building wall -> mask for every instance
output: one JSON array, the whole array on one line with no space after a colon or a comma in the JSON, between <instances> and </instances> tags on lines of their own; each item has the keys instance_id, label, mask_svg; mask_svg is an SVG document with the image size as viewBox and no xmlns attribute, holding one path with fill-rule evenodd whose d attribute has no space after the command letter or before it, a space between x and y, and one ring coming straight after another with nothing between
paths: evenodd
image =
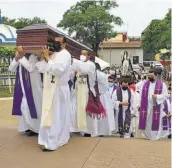
<instances>
[{"instance_id":1,"label":"building wall","mask_svg":"<svg viewBox=\"0 0 172 168\"><path fill-rule=\"evenodd\" d=\"M141 49L110 49L112 50L108 49L101 49L100 48L99 53L100 58L109 63L112 65L117 64L115 65L120 65L122 60L121 52L128 51L129 54L130 52L132 56L139 56L139 63L143 63L143 50ZM133 63L133 58L130 58L132 63Z\"/></svg>"}]
</instances>

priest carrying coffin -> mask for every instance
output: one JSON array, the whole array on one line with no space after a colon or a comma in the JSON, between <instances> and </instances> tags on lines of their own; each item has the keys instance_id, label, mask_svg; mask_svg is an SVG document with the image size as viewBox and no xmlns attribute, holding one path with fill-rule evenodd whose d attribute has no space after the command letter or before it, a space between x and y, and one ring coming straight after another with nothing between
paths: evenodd
<instances>
[{"instance_id":1,"label":"priest carrying coffin","mask_svg":"<svg viewBox=\"0 0 172 168\"><path fill-rule=\"evenodd\" d=\"M16 52L15 57L11 63L9 69L10 71L15 72L16 72L16 78L14 92L13 106L12 113L14 115L20 116L19 118L18 131L21 132L26 132L28 136L32 136L37 134L39 132L40 122L42 107L42 80L41 75L38 71L36 67L36 64L38 61L37 57L33 54L29 53L24 53L23 47L21 46L20 46L16 48Z\"/></svg>"},{"instance_id":2,"label":"priest carrying coffin","mask_svg":"<svg viewBox=\"0 0 172 168\"><path fill-rule=\"evenodd\" d=\"M43 46L42 53L43 53L40 61L36 65L40 73L44 73L44 78L43 99L42 114L41 121L41 125L38 140L39 145L41 145L43 151L54 151L59 147L64 145L68 143L70 136L69 128L70 116L70 92L68 82L70 80L70 76L71 54L65 49L66 43L66 37L57 37L53 47L55 51L50 57L49 52L49 48Z\"/></svg>"}]
</instances>

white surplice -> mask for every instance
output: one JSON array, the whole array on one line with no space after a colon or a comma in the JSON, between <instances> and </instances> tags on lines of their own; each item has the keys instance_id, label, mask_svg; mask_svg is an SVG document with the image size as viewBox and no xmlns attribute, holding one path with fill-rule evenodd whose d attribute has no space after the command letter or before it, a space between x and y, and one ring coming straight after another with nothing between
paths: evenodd
<instances>
[{"instance_id":1,"label":"white surplice","mask_svg":"<svg viewBox=\"0 0 172 168\"><path fill-rule=\"evenodd\" d=\"M169 119L167 119L168 131L164 131L162 128L161 137L163 138L167 137L166 136L171 134L171 128L169 123ZM172 104L170 102L169 98L165 101L167 102L168 112L166 113L171 114L172 114ZM164 115L165 117L165 112Z\"/></svg>"},{"instance_id":2,"label":"white surplice","mask_svg":"<svg viewBox=\"0 0 172 168\"><path fill-rule=\"evenodd\" d=\"M70 79L70 74L71 56L69 52L65 49L64 49L58 53L54 53L52 57L48 62L42 61L38 62L36 65L40 73L47 73L48 71L48 78L49 80L52 76L52 75L58 78L57 87L56 85L54 96L52 100L52 121L50 126L47 126L41 125L38 139L38 143L41 145L45 146L45 148L51 150L55 150L59 147L64 145L67 144L70 138L69 126L70 116L70 92L68 82ZM43 81L45 82L43 83L48 82L51 84L51 80L47 81ZM45 97L42 99L46 99ZM42 115L42 119L44 119L43 117Z\"/></svg>"},{"instance_id":3,"label":"white surplice","mask_svg":"<svg viewBox=\"0 0 172 168\"><path fill-rule=\"evenodd\" d=\"M152 94L154 94L155 88L155 86L156 82L152 83L151 81L150 84L148 92L148 107L147 114L146 129L144 130L140 130L141 134L145 136L149 139L152 140L156 140L160 139L162 133L165 134L169 131L163 131L162 128L162 118L166 115L164 111L163 112L164 106L164 102L167 98L168 97L167 86L163 83L162 94L157 96L156 102L158 105L161 104L160 111L160 120L159 125L160 123L159 130L157 131L152 131L152 121L153 105L153 101ZM142 90L144 85L142 85L142 87L140 91L140 100L142 101L146 101L141 99L142 95Z\"/></svg>"},{"instance_id":4,"label":"white surplice","mask_svg":"<svg viewBox=\"0 0 172 168\"><path fill-rule=\"evenodd\" d=\"M70 93L71 104L70 105L70 132L78 132L80 131L77 126L77 101L76 86L76 82L75 85L75 89L74 86L74 76L75 74L72 70L71 68L71 76L70 78L73 83Z\"/></svg>"},{"instance_id":5,"label":"white surplice","mask_svg":"<svg viewBox=\"0 0 172 168\"><path fill-rule=\"evenodd\" d=\"M110 87L108 89L111 99L114 92L114 86Z\"/></svg>"},{"instance_id":6,"label":"white surplice","mask_svg":"<svg viewBox=\"0 0 172 168\"><path fill-rule=\"evenodd\" d=\"M109 89L108 84L108 78L106 74L100 71L97 71L97 76L99 91L100 95L100 99L102 104L105 109L107 116L104 118L99 120L95 119L94 120L94 127L95 131L93 132L97 133L93 136L105 135L109 136L112 135L112 131L116 130L115 129L115 122L113 106L111 96L108 90Z\"/></svg>"},{"instance_id":7,"label":"white surplice","mask_svg":"<svg viewBox=\"0 0 172 168\"><path fill-rule=\"evenodd\" d=\"M27 130L30 130L37 133L39 132L40 123L42 107L42 83L40 74L35 66L38 61L36 56L32 54L31 56L30 54L29 60L24 57L18 61L14 60L16 59L14 58L9 67L9 70L15 73L19 65L19 77L20 79L23 96L22 100L21 105L22 116L20 117L19 118L18 130L19 132L23 132ZM35 119L31 118L30 113L30 112L27 101L24 88L23 83L22 75L21 66L25 67L25 68L30 74L30 78L31 82L32 90L33 97L37 113L37 115L38 119Z\"/></svg>"},{"instance_id":8,"label":"white surplice","mask_svg":"<svg viewBox=\"0 0 172 168\"><path fill-rule=\"evenodd\" d=\"M138 108L136 108L134 115L135 113L135 117L133 118L132 119L133 132L136 137L138 137L139 136L138 131L139 117L139 112ZM140 106L140 94L139 93L135 91L134 93L133 91L134 97L135 103L136 103L135 107L141 107Z\"/></svg>"},{"instance_id":9,"label":"white surplice","mask_svg":"<svg viewBox=\"0 0 172 168\"><path fill-rule=\"evenodd\" d=\"M143 80L139 81L136 85L136 91L140 91L140 89L141 89L143 85L147 80Z\"/></svg>"},{"instance_id":10,"label":"white surplice","mask_svg":"<svg viewBox=\"0 0 172 168\"><path fill-rule=\"evenodd\" d=\"M95 84L96 76L95 72L96 72L95 68L95 64L89 60L87 62L83 62L79 60L74 59L73 62L73 63L72 67L73 71L81 73L83 75L87 75L89 76L89 80L90 88L94 95L96 95L95 92L94 86ZM86 120L87 126L86 130L88 130L81 133L83 134L86 133L91 134L92 138L93 136L97 136L97 129L95 128L94 119L89 116L86 116ZM86 113L86 111L83 112Z\"/></svg>"},{"instance_id":11,"label":"white surplice","mask_svg":"<svg viewBox=\"0 0 172 168\"><path fill-rule=\"evenodd\" d=\"M116 117L115 121L117 122L116 124L117 128L116 128L115 132L118 132L118 119L119 109L120 101L118 101L117 96L117 91L115 90L112 98L113 104L115 111L116 116L114 117ZM131 114L135 114L136 112L136 104L133 91L131 89L131 106L130 108ZM123 90L122 88L122 101L127 101L128 103L128 92L127 90ZM124 136L124 138L130 138L130 136L133 131L133 126L132 121L131 119L130 130L129 128L129 133L125 133ZM125 114L126 109L127 111L128 106L122 106L123 116L123 123L124 123L126 115Z\"/></svg>"}]
</instances>

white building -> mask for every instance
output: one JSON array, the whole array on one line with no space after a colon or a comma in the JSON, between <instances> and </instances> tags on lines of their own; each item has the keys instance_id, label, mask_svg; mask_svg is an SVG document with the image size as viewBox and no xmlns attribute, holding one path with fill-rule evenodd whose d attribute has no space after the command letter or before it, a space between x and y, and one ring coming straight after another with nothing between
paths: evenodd
<instances>
[{"instance_id":1,"label":"white building","mask_svg":"<svg viewBox=\"0 0 172 168\"><path fill-rule=\"evenodd\" d=\"M127 52L132 56L130 57L132 64L144 63L143 62L143 51L141 47L141 39L137 37L127 37L127 34L125 33L118 33L116 37L111 39L105 40L101 43L99 53L100 58L107 62L108 62L112 65L120 65L122 60L122 58L121 53L125 51L129 51Z\"/></svg>"},{"instance_id":2,"label":"white building","mask_svg":"<svg viewBox=\"0 0 172 168\"><path fill-rule=\"evenodd\" d=\"M13 27L8 25L3 24L3 21L1 15L1 9L0 11L0 47L15 47L16 45L16 40L17 36L16 32L16 28Z\"/></svg>"}]
</instances>

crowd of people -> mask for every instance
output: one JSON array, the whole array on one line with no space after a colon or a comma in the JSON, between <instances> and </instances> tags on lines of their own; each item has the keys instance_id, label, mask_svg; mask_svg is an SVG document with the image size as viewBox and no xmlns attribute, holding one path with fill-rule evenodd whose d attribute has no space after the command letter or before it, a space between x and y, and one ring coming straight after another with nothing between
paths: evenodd
<instances>
[{"instance_id":1,"label":"crowd of people","mask_svg":"<svg viewBox=\"0 0 172 168\"><path fill-rule=\"evenodd\" d=\"M18 131L29 136L33 136L38 135L38 143L43 152L53 151L69 142L70 137L74 134L87 137L107 136L118 135L123 138L137 137L139 132L148 139L155 140L171 136L171 86L167 87L165 83L158 79L156 69L151 69L149 73L148 77L143 77L143 79L137 83L135 81L122 78L117 79L114 75L104 73L99 64L91 61L87 50L81 50L80 60L73 58L69 52L65 49L66 43L65 37L59 37L54 44L54 53L50 56L48 47L43 47L40 57L30 53L25 53L22 46L17 47L15 57L11 63L9 69L11 71L16 72L16 79L14 92L13 107L12 114L19 116Z\"/></svg>"}]
</instances>

